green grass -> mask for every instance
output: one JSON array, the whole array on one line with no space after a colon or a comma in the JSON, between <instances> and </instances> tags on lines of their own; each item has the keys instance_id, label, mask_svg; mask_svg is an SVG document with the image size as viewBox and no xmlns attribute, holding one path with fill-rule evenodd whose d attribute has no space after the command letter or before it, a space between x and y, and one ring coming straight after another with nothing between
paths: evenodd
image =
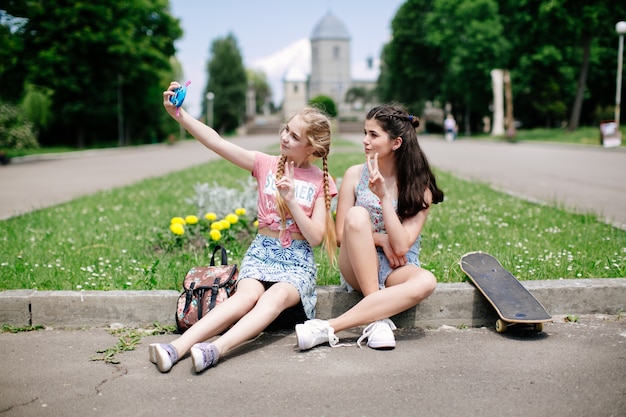
<instances>
[{"instance_id":1,"label":"green grass","mask_svg":"<svg viewBox=\"0 0 626 417\"><path fill-rule=\"evenodd\" d=\"M519 141L551 142L558 143L563 143L601 146L600 133L599 127L581 127L573 132L569 132L564 129L549 129L545 128L527 129L521 129L517 131L514 140ZM490 135L472 135L472 138L484 140L503 140L503 138L495 138ZM626 146L626 141L622 141L621 146ZM462 132L459 139L463 138Z\"/></svg>"},{"instance_id":2,"label":"green grass","mask_svg":"<svg viewBox=\"0 0 626 417\"><path fill-rule=\"evenodd\" d=\"M65 290L89 289L98 290L131 289L180 289L186 271L192 266L208 263L208 250L173 249L165 252L159 242L159 236L169 236L169 222L172 217L198 213L196 207L184 202L194 194L193 185L199 182L215 182L228 186L248 177L248 173L224 161L215 161L159 178L149 179L133 185L80 198L71 202L0 221L0 290L14 289ZM433 207L423 233L421 259L424 267L432 271L440 282L460 282L465 278L457 263L465 252L480 250L493 254L520 279L607 278L626 276L626 232L599 221L595 215L571 213L556 207L535 204L493 190L486 185L462 180L444 172L436 171L438 182L446 194L445 202ZM361 150L353 152L339 152L330 157L330 173L339 178L348 166L363 161ZM338 284L338 271L330 266L318 247L315 252L319 263L319 285ZM248 244L228 244L231 260L239 262Z\"/></svg>"}]
</instances>

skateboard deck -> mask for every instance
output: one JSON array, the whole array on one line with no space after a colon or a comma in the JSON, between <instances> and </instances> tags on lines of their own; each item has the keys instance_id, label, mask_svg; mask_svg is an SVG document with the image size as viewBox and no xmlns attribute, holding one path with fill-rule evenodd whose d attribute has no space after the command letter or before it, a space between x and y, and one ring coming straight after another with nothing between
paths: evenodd
<instances>
[{"instance_id":1,"label":"skateboard deck","mask_svg":"<svg viewBox=\"0 0 626 417\"><path fill-rule=\"evenodd\" d=\"M468 253L462 256L459 263L462 270L469 278L495 309L500 318L496 323L496 331L500 333L505 332L508 326L516 324L523 324L532 325L536 331L543 331L543 323L553 320L541 303L521 284L519 280L503 267L496 258L481 251Z\"/></svg>"}]
</instances>

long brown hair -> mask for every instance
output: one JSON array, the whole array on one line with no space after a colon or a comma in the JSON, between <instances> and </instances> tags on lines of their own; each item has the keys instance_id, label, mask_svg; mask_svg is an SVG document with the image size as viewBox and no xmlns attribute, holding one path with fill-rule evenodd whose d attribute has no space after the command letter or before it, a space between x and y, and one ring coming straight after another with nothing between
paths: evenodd
<instances>
[{"instance_id":1,"label":"long brown hair","mask_svg":"<svg viewBox=\"0 0 626 417\"><path fill-rule=\"evenodd\" d=\"M397 213L401 220L412 217L420 211L429 207L428 203L424 198L426 189L430 189L432 196L432 203L436 204L443 201L445 193L437 187L435 176L430 168L429 163L419 144L416 129L419 125L419 118L410 114L402 106L395 104L386 104L371 109L366 116L367 120L375 119L392 140L398 137L403 139L401 144L394 152L394 157L396 162L398 195Z\"/></svg>"},{"instance_id":2,"label":"long brown hair","mask_svg":"<svg viewBox=\"0 0 626 417\"><path fill-rule=\"evenodd\" d=\"M331 203L332 197L330 194L329 175L327 159L330 151L331 137L330 119L318 109L313 107L305 107L293 117L299 116L305 122L306 126L303 136L306 137L309 143L313 148L312 157L318 158L322 158L322 162L324 179L324 189L326 212L326 229L324 234L323 245L330 260L334 264L336 260L336 252L337 246L334 220L331 211ZM280 194L277 191L276 196L277 208L281 218L281 222L284 228L289 210ZM284 165L287 157L283 154L279 160L276 176L277 181L284 175ZM281 133L286 128L282 127Z\"/></svg>"}]
</instances>

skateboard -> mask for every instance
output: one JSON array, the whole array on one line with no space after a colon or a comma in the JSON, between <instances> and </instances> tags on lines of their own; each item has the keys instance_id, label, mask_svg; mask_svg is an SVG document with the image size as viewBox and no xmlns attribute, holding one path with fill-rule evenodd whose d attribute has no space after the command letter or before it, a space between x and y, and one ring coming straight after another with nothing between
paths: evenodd
<instances>
[{"instance_id":1,"label":"skateboard","mask_svg":"<svg viewBox=\"0 0 626 417\"><path fill-rule=\"evenodd\" d=\"M539 332L543 331L543 323L552 321L552 318L541 303L522 285L518 279L502 266L496 258L484 252L479 251L467 253L461 257L459 264L462 270L469 278L495 309L500 318L496 323L496 331L500 333L505 332L508 327L519 324L532 325L535 331Z\"/></svg>"}]
</instances>

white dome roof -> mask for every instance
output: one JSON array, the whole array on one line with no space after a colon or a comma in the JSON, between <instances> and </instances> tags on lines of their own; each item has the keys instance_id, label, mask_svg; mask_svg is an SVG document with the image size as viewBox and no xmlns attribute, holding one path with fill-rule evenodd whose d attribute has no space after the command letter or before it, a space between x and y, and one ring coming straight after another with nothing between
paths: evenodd
<instances>
[{"instance_id":1,"label":"white dome roof","mask_svg":"<svg viewBox=\"0 0 626 417\"><path fill-rule=\"evenodd\" d=\"M306 82L307 78L306 74L300 68L294 67L292 67L287 69L283 78L284 82Z\"/></svg>"},{"instance_id":2,"label":"white dome roof","mask_svg":"<svg viewBox=\"0 0 626 417\"><path fill-rule=\"evenodd\" d=\"M311 36L311 41L324 39L343 40L349 40L350 36L345 24L340 20L329 12L328 12L315 27Z\"/></svg>"}]
</instances>

